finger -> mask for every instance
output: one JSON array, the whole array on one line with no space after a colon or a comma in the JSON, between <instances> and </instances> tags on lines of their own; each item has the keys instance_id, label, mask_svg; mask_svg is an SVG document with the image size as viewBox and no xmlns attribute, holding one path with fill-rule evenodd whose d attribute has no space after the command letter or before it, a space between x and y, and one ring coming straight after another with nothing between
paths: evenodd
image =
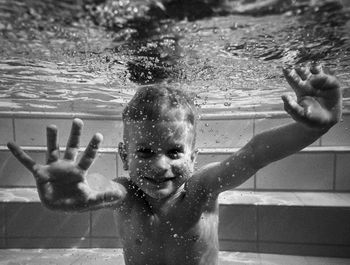
<instances>
[{"instance_id":1,"label":"finger","mask_svg":"<svg viewBox=\"0 0 350 265\"><path fill-rule=\"evenodd\" d=\"M312 78L310 80L311 85L316 89L320 91L335 90L340 87L340 84L337 78L334 76L327 75L323 74L324 75L319 75Z\"/></svg>"},{"instance_id":2,"label":"finger","mask_svg":"<svg viewBox=\"0 0 350 265\"><path fill-rule=\"evenodd\" d=\"M36 162L27 154L16 144L12 142L8 142L7 146L11 152L27 169L33 173L34 173L34 167L36 164Z\"/></svg>"},{"instance_id":3,"label":"finger","mask_svg":"<svg viewBox=\"0 0 350 265\"><path fill-rule=\"evenodd\" d=\"M54 125L49 125L47 128L47 163L51 163L57 161L59 158L59 147L57 141L57 127Z\"/></svg>"},{"instance_id":4,"label":"finger","mask_svg":"<svg viewBox=\"0 0 350 265\"><path fill-rule=\"evenodd\" d=\"M300 77L303 81L307 79L311 76L311 73L309 69L305 67L296 67L295 70L296 72Z\"/></svg>"},{"instance_id":5,"label":"finger","mask_svg":"<svg viewBox=\"0 0 350 265\"><path fill-rule=\"evenodd\" d=\"M289 96L288 95L284 95L283 94L282 99L284 102L284 108L288 114L289 114L296 120L301 120L305 118L305 115L304 108L301 106L293 99Z\"/></svg>"},{"instance_id":6,"label":"finger","mask_svg":"<svg viewBox=\"0 0 350 265\"><path fill-rule=\"evenodd\" d=\"M299 92L300 86L301 86L303 81L300 76L299 76L295 70L296 69L289 69L283 68L283 72L286 79L289 84L295 92Z\"/></svg>"},{"instance_id":7,"label":"finger","mask_svg":"<svg viewBox=\"0 0 350 265\"><path fill-rule=\"evenodd\" d=\"M83 126L83 121L80 119L77 118L73 120L72 126L69 138L67 144L66 150L64 155L64 159L71 160L75 160L76 157L78 152L79 144L81 133Z\"/></svg>"},{"instance_id":8,"label":"finger","mask_svg":"<svg viewBox=\"0 0 350 265\"><path fill-rule=\"evenodd\" d=\"M318 64L311 64L310 68L310 72L313 74L318 74L322 72L322 65Z\"/></svg>"},{"instance_id":9,"label":"finger","mask_svg":"<svg viewBox=\"0 0 350 265\"><path fill-rule=\"evenodd\" d=\"M103 139L103 138L102 134L98 133L96 133L91 140L84 153L78 165L81 169L86 170L90 167L94 160L96 156L99 146Z\"/></svg>"}]
</instances>

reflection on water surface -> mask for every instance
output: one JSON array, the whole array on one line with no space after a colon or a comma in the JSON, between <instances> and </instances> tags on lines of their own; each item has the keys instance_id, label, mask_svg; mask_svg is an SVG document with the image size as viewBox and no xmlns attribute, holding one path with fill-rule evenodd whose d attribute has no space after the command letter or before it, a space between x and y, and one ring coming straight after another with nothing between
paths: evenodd
<instances>
[{"instance_id":1,"label":"reflection on water surface","mask_svg":"<svg viewBox=\"0 0 350 265\"><path fill-rule=\"evenodd\" d=\"M165 0L131 1L125 0L113 1L109 0L19 1L0 0L0 111L15 111L78 112L100 114L118 114L133 94L138 85L159 82L167 82L195 93L197 103L203 112L232 112L282 110L281 94L290 91L281 73L281 65L321 61L327 66L335 69L345 88L349 87L350 59L349 28L350 7L343 1L272 1L253 1L207 0L199 1ZM345 90L345 108L349 109L349 90Z\"/></svg>"}]
</instances>

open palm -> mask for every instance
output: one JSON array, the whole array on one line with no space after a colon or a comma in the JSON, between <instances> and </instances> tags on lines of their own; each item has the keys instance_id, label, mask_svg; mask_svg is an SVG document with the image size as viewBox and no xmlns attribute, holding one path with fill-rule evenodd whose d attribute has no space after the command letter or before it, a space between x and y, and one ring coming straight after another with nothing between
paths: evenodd
<instances>
[{"instance_id":1,"label":"open palm","mask_svg":"<svg viewBox=\"0 0 350 265\"><path fill-rule=\"evenodd\" d=\"M99 145L103 139L102 135L98 133L94 135L81 158L78 162L77 157L81 132L84 123L79 119L74 119L71 131L63 159L60 159L60 154L57 142L57 128L53 125L47 127L47 162L45 166L37 163L17 145L14 143L8 143L8 147L13 154L27 169L31 171L36 181L39 195L42 202L45 206L51 209L64 210L83 210L105 202L110 201L119 196L112 191L108 192L98 192L90 188L86 179L87 171L95 159Z\"/></svg>"},{"instance_id":2,"label":"open palm","mask_svg":"<svg viewBox=\"0 0 350 265\"><path fill-rule=\"evenodd\" d=\"M341 112L341 98L342 98L339 81L334 76L325 73L320 65L313 65L309 67L303 67L292 69L284 69L284 74L287 81L295 92L297 97L297 101L293 100L291 96L281 96L284 102L285 110L296 120L302 122L308 126L318 128L329 128L340 120Z\"/></svg>"}]
</instances>

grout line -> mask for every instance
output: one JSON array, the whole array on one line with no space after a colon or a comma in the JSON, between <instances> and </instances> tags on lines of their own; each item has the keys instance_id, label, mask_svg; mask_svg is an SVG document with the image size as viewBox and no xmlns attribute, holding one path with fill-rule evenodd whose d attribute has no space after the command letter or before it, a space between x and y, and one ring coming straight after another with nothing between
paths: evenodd
<instances>
[{"instance_id":1,"label":"grout line","mask_svg":"<svg viewBox=\"0 0 350 265\"><path fill-rule=\"evenodd\" d=\"M350 146L324 146L320 147L318 146L315 146L311 147L307 147L297 153L320 153L327 152L332 153L336 152L339 153L350 152ZM199 153L202 154L230 154L238 151L241 148L218 148L212 147L214 148L198 148ZM23 151L24 150L33 151L46 151L46 147L44 146L22 146ZM118 148L116 147L103 147L99 149L100 154L101 153L118 153ZM0 151L6 151L8 150L7 146L1 145L0 146ZM85 147L80 147L78 152L83 152L85 149ZM60 147L60 151L65 151L65 147Z\"/></svg>"},{"instance_id":2,"label":"grout line","mask_svg":"<svg viewBox=\"0 0 350 265\"><path fill-rule=\"evenodd\" d=\"M77 239L82 240L83 236L61 236L55 235L52 235L48 236L16 236L11 236L8 238L13 239L26 239L30 238L37 239L56 239L54 238L61 239Z\"/></svg>"},{"instance_id":3,"label":"grout line","mask_svg":"<svg viewBox=\"0 0 350 265\"><path fill-rule=\"evenodd\" d=\"M29 118L49 118L68 119L72 119L76 117L87 119L92 119L115 120L121 120L121 113L116 112L112 114L93 114L85 113L63 112L41 112L19 111L15 112L11 111L0 111L0 117L6 117ZM227 111L219 113L204 113L200 114L200 120L221 120L238 119L242 119L267 118L265 119L274 118L291 118L285 111L272 111L250 112L242 112L230 113ZM343 111L343 117L350 115L350 111Z\"/></svg>"},{"instance_id":4,"label":"grout line","mask_svg":"<svg viewBox=\"0 0 350 265\"><path fill-rule=\"evenodd\" d=\"M259 254L260 250L260 243L259 245L260 240L260 236L258 235L260 235L259 226L260 218L259 207L260 209L259 205L256 205L256 212L255 210L256 218L256 241L255 239L256 245L256 249Z\"/></svg>"},{"instance_id":5,"label":"grout line","mask_svg":"<svg viewBox=\"0 0 350 265\"><path fill-rule=\"evenodd\" d=\"M335 152L333 159L333 191L336 191L336 184L337 168L337 155Z\"/></svg>"},{"instance_id":6,"label":"grout line","mask_svg":"<svg viewBox=\"0 0 350 265\"><path fill-rule=\"evenodd\" d=\"M93 211L89 210L89 248L93 247L92 246L92 212Z\"/></svg>"},{"instance_id":7,"label":"grout line","mask_svg":"<svg viewBox=\"0 0 350 265\"><path fill-rule=\"evenodd\" d=\"M45 151L45 153L47 149L46 146L21 146L21 148L25 151L34 151L38 152ZM118 151L118 149L113 147L101 147L103 148L99 148L99 153L117 153ZM0 151L8 151L8 150L7 146L1 145L0 146ZM79 152L84 152L86 148L87 147L80 147L78 151ZM64 152L66 149L66 147L59 147L60 152Z\"/></svg>"},{"instance_id":8,"label":"grout line","mask_svg":"<svg viewBox=\"0 0 350 265\"><path fill-rule=\"evenodd\" d=\"M295 192L306 193L310 192L313 193L327 193L332 192L333 194L333 190L327 189L259 189L255 190L248 188L237 188L233 189L226 192L239 192L260 193L272 193L276 192L285 193ZM22 190L20 189L37 190L36 186L20 185L0 185L0 192L4 190L9 190L13 189ZM335 194L336 193L349 193L350 189L348 190L336 190Z\"/></svg>"},{"instance_id":9,"label":"grout line","mask_svg":"<svg viewBox=\"0 0 350 265\"><path fill-rule=\"evenodd\" d=\"M253 176L253 190L255 191L257 188L257 174L256 172ZM254 118L253 123L253 137L255 137L256 133L256 120L258 119Z\"/></svg>"},{"instance_id":10,"label":"grout line","mask_svg":"<svg viewBox=\"0 0 350 265\"><path fill-rule=\"evenodd\" d=\"M239 191L229 191L221 194L218 201L220 206L229 207L243 206L244 207L267 207L271 206L312 208L319 209L321 206L329 209L335 208L342 209L350 209L349 199L341 197L342 192L323 192L323 193L316 191L309 193L307 197L303 197L305 192L301 191L295 192L284 192L279 191L267 192ZM16 193L12 194L12 197L8 198L4 195L10 192L10 189L4 189L0 188L0 195L2 195L0 201L4 206L8 207L8 205L25 205L29 204L34 205L41 205L40 199L38 197L34 198L26 197L26 194ZM93 214L90 210L89 223L89 233L85 236L91 238L93 234ZM315 199L319 198L318 193L324 199L331 199L330 203L324 204L315 202ZM258 208L256 215L257 222L260 223L260 209ZM339 199L334 200L334 195ZM308 198L313 198L310 202ZM259 233L259 229L257 227L257 233ZM5 214L7 214L6 209L4 210ZM32 190L36 190L34 187ZM293 193L294 197L291 196ZM266 198L271 198L267 200Z\"/></svg>"},{"instance_id":11,"label":"grout line","mask_svg":"<svg viewBox=\"0 0 350 265\"><path fill-rule=\"evenodd\" d=\"M16 136L15 123L15 119L16 118L12 117L12 122L13 136L13 141L16 142Z\"/></svg>"},{"instance_id":12,"label":"grout line","mask_svg":"<svg viewBox=\"0 0 350 265\"><path fill-rule=\"evenodd\" d=\"M254 118L253 121L253 129L252 127L253 131L253 138L256 134L256 118Z\"/></svg>"},{"instance_id":13,"label":"grout line","mask_svg":"<svg viewBox=\"0 0 350 265\"><path fill-rule=\"evenodd\" d=\"M271 241L264 240L260 242L266 244L275 244L288 245L305 246L316 246L325 247L323 246L332 247L348 247L350 246L346 243L342 244L324 243L305 242L287 242L271 240Z\"/></svg>"},{"instance_id":14,"label":"grout line","mask_svg":"<svg viewBox=\"0 0 350 265\"><path fill-rule=\"evenodd\" d=\"M219 236L219 242L220 240L222 241L235 242L240 243L244 242L242 243L254 243L255 241L256 240L244 239L240 239L224 238L220 238Z\"/></svg>"},{"instance_id":15,"label":"grout line","mask_svg":"<svg viewBox=\"0 0 350 265\"><path fill-rule=\"evenodd\" d=\"M256 191L257 189L257 173L255 173L253 177L253 190Z\"/></svg>"},{"instance_id":16,"label":"grout line","mask_svg":"<svg viewBox=\"0 0 350 265\"><path fill-rule=\"evenodd\" d=\"M7 205L5 204L3 204L4 216L4 242L6 249L8 246L8 234L7 223L8 221L7 214L8 216L7 211Z\"/></svg>"},{"instance_id":17,"label":"grout line","mask_svg":"<svg viewBox=\"0 0 350 265\"><path fill-rule=\"evenodd\" d=\"M118 154L116 152L115 154L115 158L116 168L115 177L117 178L121 177L119 175L119 171L120 171L118 166L119 166L118 158Z\"/></svg>"},{"instance_id":18,"label":"grout line","mask_svg":"<svg viewBox=\"0 0 350 265\"><path fill-rule=\"evenodd\" d=\"M350 146L311 146L303 149L298 152L300 153L319 152L350 152ZM212 147L214 148L198 148L199 152L205 154L215 154L217 153L226 154L232 153L237 151L241 148L240 147L234 148L218 148Z\"/></svg>"},{"instance_id":19,"label":"grout line","mask_svg":"<svg viewBox=\"0 0 350 265\"><path fill-rule=\"evenodd\" d=\"M30 189L32 190L36 189L36 186L32 185L34 186L24 185L19 185L15 186L11 185L1 185L0 187L0 191L4 189Z\"/></svg>"},{"instance_id":20,"label":"grout line","mask_svg":"<svg viewBox=\"0 0 350 265\"><path fill-rule=\"evenodd\" d=\"M329 189L259 189L255 190L247 188L236 188L231 190L225 191L228 192L257 193L272 193L276 192L281 193L291 193L295 192L306 193L334 193L334 191ZM26 189L35 191L37 189L36 186L20 185L0 185L0 194L3 190L7 190L18 189L16 190ZM336 190L335 193L342 193L340 194L346 193L346 194L350 192L350 188L349 190Z\"/></svg>"}]
</instances>

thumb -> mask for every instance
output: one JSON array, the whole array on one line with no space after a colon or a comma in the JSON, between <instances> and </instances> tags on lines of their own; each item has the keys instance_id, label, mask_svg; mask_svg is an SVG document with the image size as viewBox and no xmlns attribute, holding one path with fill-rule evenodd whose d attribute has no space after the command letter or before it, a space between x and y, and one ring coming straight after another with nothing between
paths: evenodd
<instances>
[{"instance_id":1,"label":"thumb","mask_svg":"<svg viewBox=\"0 0 350 265\"><path fill-rule=\"evenodd\" d=\"M298 120L305 118L305 113L304 108L297 103L291 96L287 95L283 95L282 98L282 99L284 103L284 108L287 113L291 115L293 119Z\"/></svg>"},{"instance_id":2,"label":"thumb","mask_svg":"<svg viewBox=\"0 0 350 265\"><path fill-rule=\"evenodd\" d=\"M88 202L89 206L91 207L99 205L100 206L108 206L119 203L122 198L121 192L117 190L113 190L109 191L97 192L92 192L89 197Z\"/></svg>"}]
</instances>

